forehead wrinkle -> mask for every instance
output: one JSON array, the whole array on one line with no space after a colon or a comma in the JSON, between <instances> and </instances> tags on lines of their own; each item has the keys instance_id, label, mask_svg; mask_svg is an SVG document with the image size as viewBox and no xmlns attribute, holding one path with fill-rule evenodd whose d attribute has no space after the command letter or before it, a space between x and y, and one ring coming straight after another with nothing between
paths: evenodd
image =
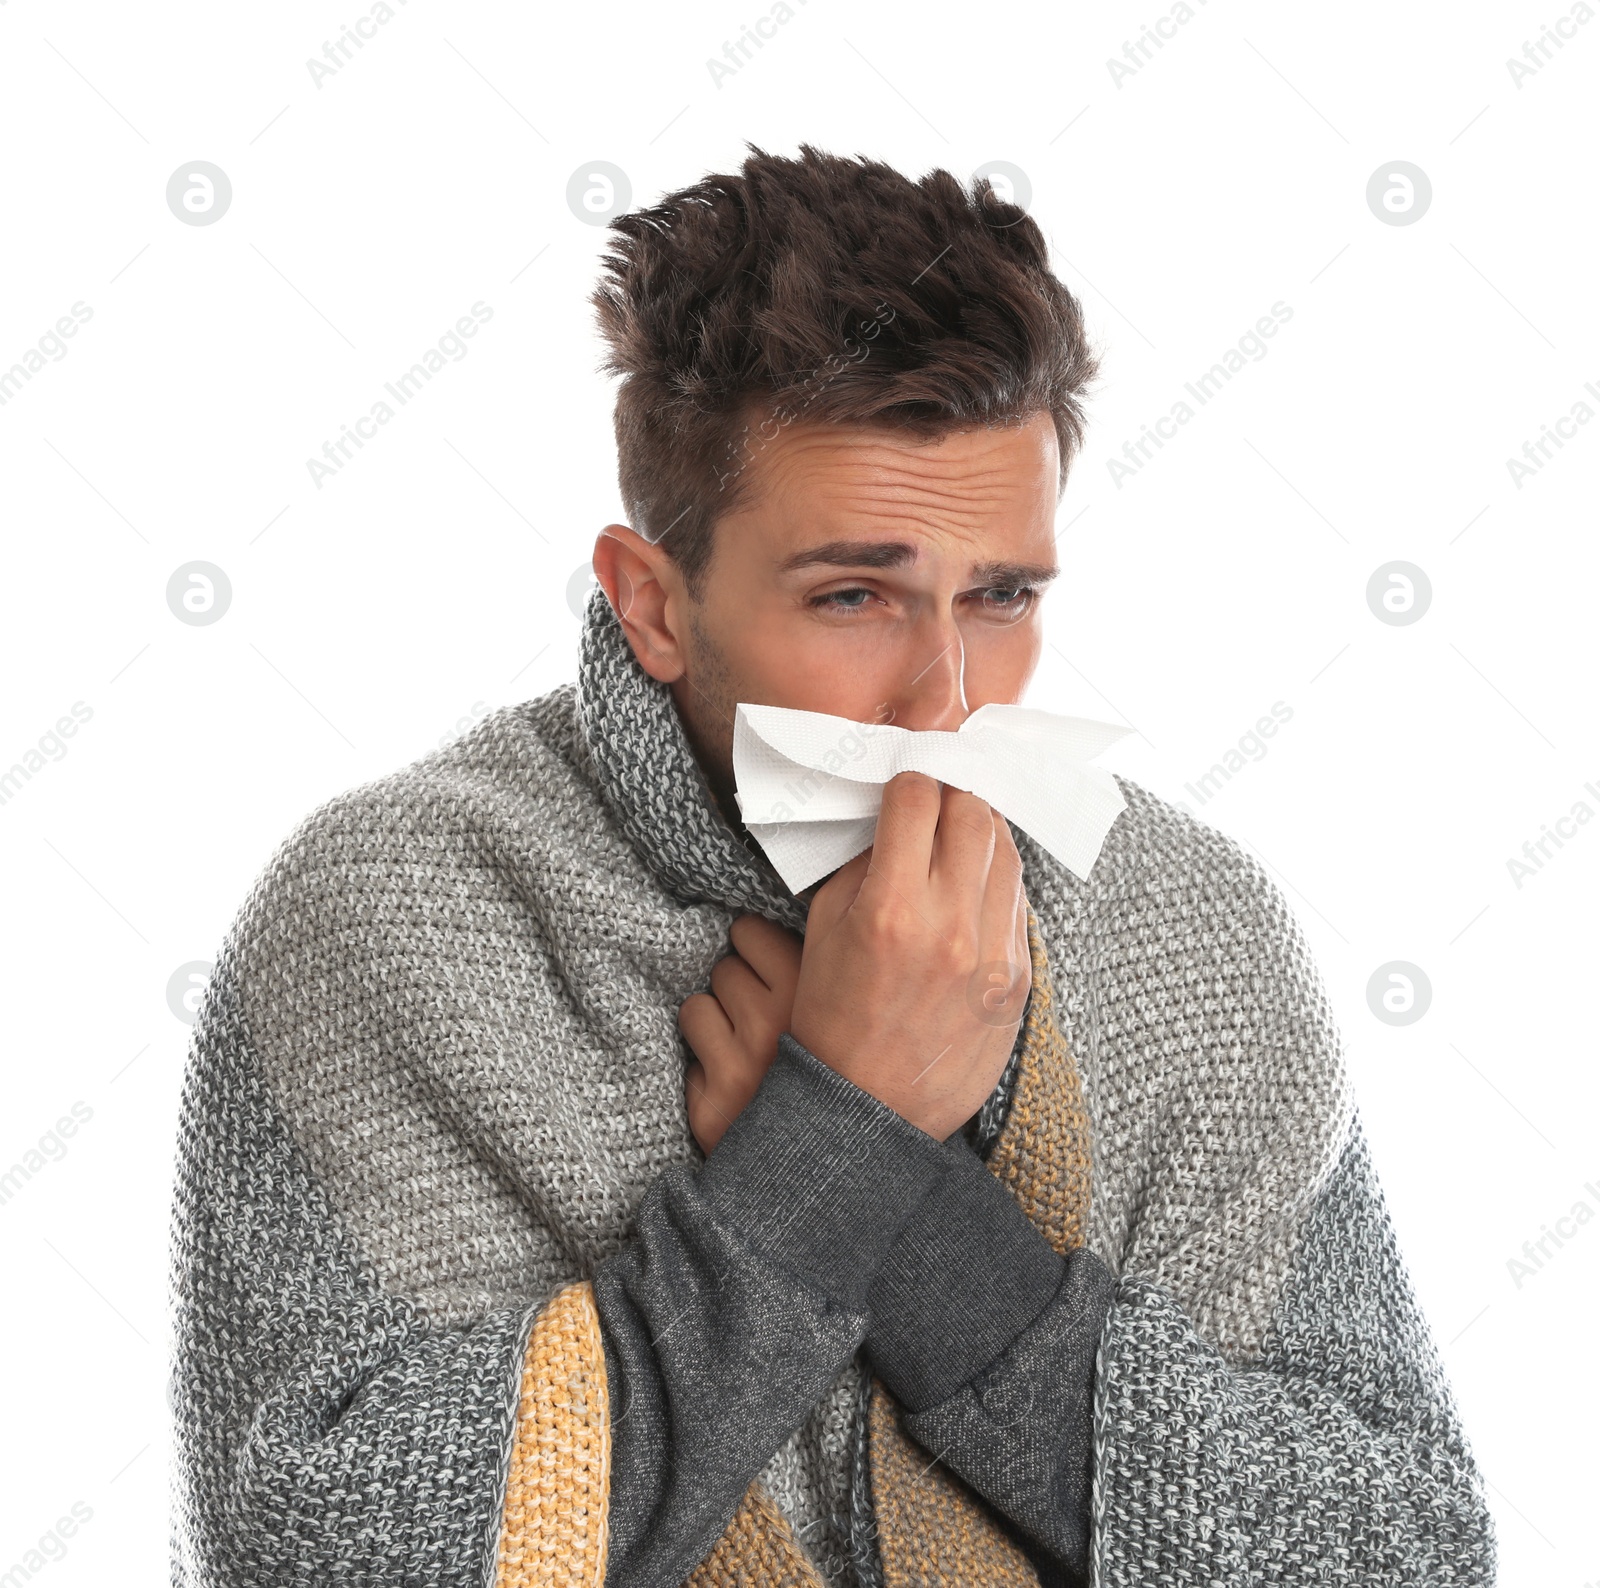
<instances>
[{"instance_id":1,"label":"forehead wrinkle","mask_svg":"<svg viewBox=\"0 0 1600 1588\"><path fill-rule=\"evenodd\" d=\"M878 436L827 427L791 429L755 460L757 498L773 504L803 488L819 507L844 511L847 516L912 521L927 529L931 520L955 532L970 532L969 519L985 512L1005 512L1033 495L1027 468L1019 468L1014 455L1019 432L1015 426L963 434L993 441L979 450L940 456L933 450L939 442L896 445Z\"/></svg>"},{"instance_id":2,"label":"forehead wrinkle","mask_svg":"<svg viewBox=\"0 0 1600 1588\"><path fill-rule=\"evenodd\" d=\"M842 517L851 524L845 538L864 538L909 539L914 543L944 539L966 544L982 538L984 530L971 511L972 503L957 504L953 508L912 501L865 501L852 497L841 502L846 512Z\"/></svg>"},{"instance_id":3,"label":"forehead wrinkle","mask_svg":"<svg viewBox=\"0 0 1600 1588\"><path fill-rule=\"evenodd\" d=\"M913 473L890 479L880 477L853 479L835 477L820 481L817 494L824 500L844 499L882 503L882 511L930 509L956 511L1004 507L1014 503L1020 494L1016 473L998 471L988 479L967 477L949 481L931 480Z\"/></svg>"},{"instance_id":4,"label":"forehead wrinkle","mask_svg":"<svg viewBox=\"0 0 1600 1588\"><path fill-rule=\"evenodd\" d=\"M938 444L891 446L878 441L842 437L827 450L842 454L845 466L864 475L902 478L917 482L947 478L962 480L1008 479L1015 475L1016 461L1002 455L1011 450L997 442L976 450L957 452L937 450ZM802 456L812 448L797 448L792 455L797 466L803 467Z\"/></svg>"},{"instance_id":5,"label":"forehead wrinkle","mask_svg":"<svg viewBox=\"0 0 1600 1588\"><path fill-rule=\"evenodd\" d=\"M986 517L1007 516L1020 500L1014 476L1000 475L988 482L963 482L951 488L916 477L902 477L891 481L830 479L822 481L816 495L817 505L834 513L841 522L866 524L872 533L895 534L910 530L915 538L931 534L967 543L984 534Z\"/></svg>"},{"instance_id":6,"label":"forehead wrinkle","mask_svg":"<svg viewBox=\"0 0 1600 1588\"><path fill-rule=\"evenodd\" d=\"M898 458L891 463L822 471L811 475L790 473L786 483L791 490L805 478L819 504L884 518L947 517L958 521L986 511L1004 511L1028 493L1016 467L975 467L949 460L939 473L931 474Z\"/></svg>"}]
</instances>

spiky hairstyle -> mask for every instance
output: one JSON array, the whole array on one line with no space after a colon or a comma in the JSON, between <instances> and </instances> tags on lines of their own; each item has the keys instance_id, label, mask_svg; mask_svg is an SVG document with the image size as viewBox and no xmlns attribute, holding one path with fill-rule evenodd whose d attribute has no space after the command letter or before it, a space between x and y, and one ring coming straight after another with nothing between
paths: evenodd
<instances>
[{"instance_id":1,"label":"spiky hairstyle","mask_svg":"<svg viewBox=\"0 0 1600 1588\"><path fill-rule=\"evenodd\" d=\"M1059 442L1060 486L1084 436L1083 394L1097 371L1078 303L1051 269L1038 224L979 177L969 190L948 170L936 169L915 181L875 159L838 157L801 144L798 159L770 155L750 143L739 174L712 174L653 205L617 216L592 301L609 350L602 370L622 377L614 407L621 497L635 530L671 554L695 599L701 599L717 520L746 500L750 458L792 420L890 428L928 440L980 425L1012 425L1049 411Z\"/></svg>"}]
</instances>

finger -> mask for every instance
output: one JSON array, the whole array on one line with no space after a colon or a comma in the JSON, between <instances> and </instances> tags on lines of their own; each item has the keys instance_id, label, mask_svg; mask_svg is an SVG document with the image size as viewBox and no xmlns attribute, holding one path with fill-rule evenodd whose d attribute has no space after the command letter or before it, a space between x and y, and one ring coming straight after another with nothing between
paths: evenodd
<instances>
[{"instance_id":1,"label":"finger","mask_svg":"<svg viewBox=\"0 0 1600 1588\"><path fill-rule=\"evenodd\" d=\"M1026 889L1026 879L1020 854L1017 854L1014 864L1017 872L1017 923L1016 928L1024 953L1031 959L1032 952L1029 934L1029 922L1031 908ZM1010 851L1016 852L1015 837L1007 823L1004 834L1010 841Z\"/></svg>"},{"instance_id":2,"label":"finger","mask_svg":"<svg viewBox=\"0 0 1600 1588\"><path fill-rule=\"evenodd\" d=\"M720 1140L732 1120L730 1114L711 1094L709 1082L703 1067L696 1060L687 1067L685 1077L686 1106L691 1132L704 1151L709 1154Z\"/></svg>"},{"instance_id":3,"label":"finger","mask_svg":"<svg viewBox=\"0 0 1600 1588\"><path fill-rule=\"evenodd\" d=\"M1014 941L1019 922L1026 938L1026 914L1022 865L1008 821L999 812L992 809L989 823L993 845L985 876L981 917L982 941L990 945L1004 945Z\"/></svg>"},{"instance_id":4,"label":"finger","mask_svg":"<svg viewBox=\"0 0 1600 1588\"><path fill-rule=\"evenodd\" d=\"M1031 981L1031 961L1026 930L1026 905L1021 864L1007 821L996 811L992 815L994 850L985 880L979 927L983 961L990 966L1002 961L1011 967L1012 979L1018 983L1015 996L1020 1000Z\"/></svg>"},{"instance_id":5,"label":"finger","mask_svg":"<svg viewBox=\"0 0 1600 1588\"><path fill-rule=\"evenodd\" d=\"M884 892L903 901L918 901L926 895L931 866L931 857L942 804L940 782L924 774L912 771L898 774L885 783L875 831L871 865L861 885L861 899Z\"/></svg>"},{"instance_id":6,"label":"finger","mask_svg":"<svg viewBox=\"0 0 1600 1588\"><path fill-rule=\"evenodd\" d=\"M710 979L711 990L735 1031L762 1024L773 1002L773 996L766 984L738 953L726 956L713 967Z\"/></svg>"},{"instance_id":7,"label":"finger","mask_svg":"<svg viewBox=\"0 0 1600 1588\"><path fill-rule=\"evenodd\" d=\"M759 915L744 914L735 919L730 928L730 938L736 951L774 993L792 995L797 984L803 949L802 939L795 933Z\"/></svg>"},{"instance_id":8,"label":"finger","mask_svg":"<svg viewBox=\"0 0 1600 1588\"><path fill-rule=\"evenodd\" d=\"M983 923L987 941L999 943L1015 942L1020 930L1022 943L1026 946L1026 904L1022 863L1008 822L999 812L993 812L994 849L990 861L986 883Z\"/></svg>"},{"instance_id":9,"label":"finger","mask_svg":"<svg viewBox=\"0 0 1600 1588\"><path fill-rule=\"evenodd\" d=\"M714 1067L721 1057L732 1049L735 1040L733 1024L718 999L708 993L696 993L684 1001L678 1012L678 1026L686 1042L699 1060Z\"/></svg>"},{"instance_id":10,"label":"finger","mask_svg":"<svg viewBox=\"0 0 1600 1588\"><path fill-rule=\"evenodd\" d=\"M988 803L970 792L946 785L932 853L931 878L933 887L946 897L972 900L972 923L978 925L985 884L996 842L995 816Z\"/></svg>"},{"instance_id":11,"label":"finger","mask_svg":"<svg viewBox=\"0 0 1600 1588\"><path fill-rule=\"evenodd\" d=\"M685 1087L692 1127L701 1101L705 1094L706 1080L703 1066L698 1059L691 1059L685 1070Z\"/></svg>"},{"instance_id":12,"label":"finger","mask_svg":"<svg viewBox=\"0 0 1600 1588\"><path fill-rule=\"evenodd\" d=\"M1026 899L1024 894L1018 914L1017 937L1017 950L1018 962L1027 968L1029 985L1031 986L1033 970L1033 951L1028 928Z\"/></svg>"},{"instance_id":13,"label":"finger","mask_svg":"<svg viewBox=\"0 0 1600 1588\"><path fill-rule=\"evenodd\" d=\"M700 1067L701 1083L711 1101L735 1114L757 1087L768 1063L739 1038L717 999L707 994L696 994L680 1008L680 1025Z\"/></svg>"}]
</instances>

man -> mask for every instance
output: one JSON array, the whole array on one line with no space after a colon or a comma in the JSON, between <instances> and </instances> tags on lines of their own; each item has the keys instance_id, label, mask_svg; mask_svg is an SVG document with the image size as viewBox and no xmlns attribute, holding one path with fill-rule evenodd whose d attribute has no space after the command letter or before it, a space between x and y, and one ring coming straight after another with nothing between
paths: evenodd
<instances>
[{"instance_id":1,"label":"man","mask_svg":"<svg viewBox=\"0 0 1600 1588\"><path fill-rule=\"evenodd\" d=\"M1019 700L1039 658L1043 588L1057 572L1053 520L1095 363L1035 223L987 189L803 150L796 161L753 151L742 167L619 220L597 304L611 351L622 491L632 521L600 534L576 684L495 713L457 743L314 811L275 854L223 945L197 1025L184 1101L176 1221L179 1584L947 1584L1491 1583L1496 1549L1479 1473L1391 1232L1324 995L1281 895L1236 845L1123 779L1126 802L1086 883L976 797L910 773L888 783L872 848L796 899L739 821L730 747L735 703L770 703L918 730L955 730L978 705Z\"/></svg>"}]
</instances>

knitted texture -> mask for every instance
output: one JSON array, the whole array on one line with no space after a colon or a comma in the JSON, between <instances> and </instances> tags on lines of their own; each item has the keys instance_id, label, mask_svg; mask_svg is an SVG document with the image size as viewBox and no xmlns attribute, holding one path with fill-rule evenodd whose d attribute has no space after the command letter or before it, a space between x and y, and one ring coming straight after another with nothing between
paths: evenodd
<instances>
[{"instance_id":1,"label":"knitted texture","mask_svg":"<svg viewBox=\"0 0 1600 1588\"><path fill-rule=\"evenodd\" d=\"M833 1585L853 1585L857 1574L850 1561L856 1545L852 1523L854 1454L859 1443L863 1461L866 1455L859 1399L871 1379L858 1355L845 1369L795 1435L774 1455L760 1475L760 1485L791 1526L802 1549L816 1562L823 1580Z\"/></svg>"},{"instance_id":2,"label":"knitted texture","mask_svg":"<svg viewBox=\"0 0 1600 1588\"><path fill-rule=\"evenodd\" d=\"M901 1429L894 1400L882 1383L874 1379L868 1417L872 1496L884 1588L964 1588L975 1583L990 1588L1037 1588L1038 1577L1027 1558L978 1499L935 1456L931 1457Z\"/></svg>"},{"instance_id":3,"label":"knitted texture","mask_svg":"<svg viewBox=\"0 0 1600 1588\"><path fill-rule=\"evenodd\" d=\"M314 809L275 851L227 933L195 1027L180 1119L174 1217L175 1583L493 1585L531 1341L543 1308L628 1243L632 1214L665 1167L698 1161L685 1110L679 1005L708 981L741 911L804 930L805 910L717 813L667 691L639 668L601 591L585 613L578 683L494 712L458 741ZM1085 1242L1120 1281L1096 1366L1093 1579L1098 1588L1210 1582L1491 1582L1494 1543L1476 1468L1364 1154L1338 1034L1298 929L1272 881L1236 844L1123 778L1126 802L1086 883L1016 833L1064 1050L1077 1064L1092 1151ZM853 1364L769 1464L761 1488L825 1576L862 1557L863 1377ZM1073 1231L1077 1146L1043 1121L1071 1099L1027 1096L1018 1062L1016 1147L991 1151L1053 1240Z\"/></svg>"},{"instance_id":4,"label":"knitted texture","mask_svg":"<svg viewBox=\"0 0 1600 1588\"><path fill-rule=\"evenodd\" d=\"M1097 1398L1092 1588L1149 1583L1196 1588L1221 1582L1484 1585L1495 1582L1495 1543L1476 1470L1428 1327L1418 1310L1376 1179L1358 1115L1333 1176L1310 1216L1265 1348L1249 1372L1231 1371L1221 1351L1194 1332L1164 1286L1125 1275L1101 1345Z\"/></svg>"},{"instance_id":5,"label":"knitted texture","mask_svg":"<svg viewBox=\"0 0 1600 1588\"><path fill-rule=\"evenodd\" d=\"M604 1581L611 1416L606 1386L603 1341L591 1286L581 1282L564 1288L540 1311L533 1324L524 1366L517 1423L502 1516L496 1588L595 1588Z\"/></svg>"},{"instance_id":6,"label":"knitted texture","mask_svg":"<svg viewBox=\"0 0 1600 1588\"><path fill-rule=\"evenodd\" d=\"M954 1588L978 1582L996 1588L1038 1584L1035 1570L984 1502L902 1430L893 1396L873 1379L870 1402L870 1481L874 1532L885 1588ZM1087 1130L1075 1068L1054 1025L1048 967L1031 906L1027 920L1034 978L1022 1031L1018 1095L991 1165L1026 1208L1051 1221L1050 1239L1062 1251L1086 1220L1086 1206L1069 1206L1059 1188L1083 1202L1089 1192ZM801 1546L792 1522L767 1494L770 1473L752 1486L708 1561L689 1579L694 1587L759 1582L821 1588L824 1579Z\"/></svg>"},{"instance_id":7,"label":"knitted texture","mask_svg":"<svg viewBox=\"0 0 1600 1588\"><path fill-rule=\"evenodd\" d=\"M496 1536L522 1358L532 1310L526 1301L483 1310L470 1327L433 1327L410 1298L392 1293L344 1228L261 1081L256 1046L240 1000L240 939L233 931L218 954L196 1022L180 1113L173 1252L175 1338L169 1389L176 1447L172 1563L174 1588L350 1582L484 1587Z\"/></svg>"},{"instance_id":8,"label":"knitted texture","mask_svg":"<svg viewBox=\"0 0 1600 1588\"><path fill-rule=\"evenodd\" d=\"M1091 1131L1079 1073L1056 1020L1056 1002L1048 956L1032 904L1027 910L1032 982L1024 1015L1011 1103L986 1161L1038 1229L1059 1253L1084 1243L1091 1208Z\"/></svg>"},{"instance_id":9,"label":"knitted texture","mask_svg":"<svg viewBox=\"0 0 1600 1588\"><path fill-rule=\"evenodd\" d=\"M882 1383L874 1378L869 1406L869 1469L883 1588L959 1588L968 1583L1036 1585L1039 1578L1028 1560L981 1499L903 1429L894 1398ZM1055 1022L1050 971L1035 912L1029 904L1026 914L1032 978L1020 1034L1013 1097L987 1165L1059 1253L1079 1244L1088 1221L1091 1155L1087 1117L1076 1067Z\"/></svg>"},{"instance_id":10,"label":"knitted texture","mask_svg":"<svg viewBox=\"0 0 1600 1588\"><path fill-rule=\"evenodd\" d=\"M753 1481L717 1544L687 1580L685 1588L823 1588L824 1580L797 1538L790 1523L760 1481Z\"/></svg>"},{"instance_id":11,"label":"knitted texture","mask_svg":"<svg viewBox=\"0 0 1600 1588\"><path fill-rule=\"evenodd\" d=\"M1087 884L1062 874L1026 833L1017 835L1029 888L1051 964L1057 1025L1081 1068L1093 1139L1093 1182L1087 1244L1117 1273L1134 1272L1167 1287L1194 1327L1236 1365L1250 1362L1264 1340L1305 1219L1351 1131L1354 1104L1340 1036L1301 932L1276 885L1239 845L1126 779L1118 779L1129 806L1113 826Z\"/></svg>"}]
</instances>

